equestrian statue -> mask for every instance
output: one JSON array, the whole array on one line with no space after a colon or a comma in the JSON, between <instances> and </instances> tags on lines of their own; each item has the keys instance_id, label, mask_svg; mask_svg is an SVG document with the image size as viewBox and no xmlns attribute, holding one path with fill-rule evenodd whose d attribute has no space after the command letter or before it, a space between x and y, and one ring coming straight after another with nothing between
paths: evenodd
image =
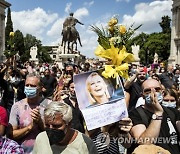
<instances>
[{"instance_id":1,"label":"equestrian statue","mask_svg":"<svg viewBox=\"0 0 180 154\"><path fill-rule=\"evenodd\" d=\"M65 54L66 42L67 44L68 52L69 54L71 50L71 54L73 52L73 48L74 44L76 45L75 48L76 52L77 50L77 39L79 42L80 46L82 46L79 34L80 33L76 30L75 25L78 23L82 25L85 25L79 21L77 21L79 20L73 17L73 13L68 14L70 15L70 16L66 18L63 24L63 27L61 35L62 35L62 39L61 46L65 45L64 46L64 52Z\"/></svg>"}]
</instances>

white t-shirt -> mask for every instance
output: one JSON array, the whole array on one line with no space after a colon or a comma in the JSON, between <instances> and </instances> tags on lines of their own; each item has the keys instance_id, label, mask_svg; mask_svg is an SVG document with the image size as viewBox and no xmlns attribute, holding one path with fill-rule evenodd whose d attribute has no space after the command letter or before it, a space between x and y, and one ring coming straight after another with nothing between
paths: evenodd
<instances>
[{"instance_id":1,"label":"white t-shirt","mask_svg":"<svg viewBox=\"0 0 180 154\"><path fill-rule=\"evenodd\" d=\"M78 132L78 134L74 141L66 146L52 145L51 147L50 145L48 137L45 131L41 133L36 137L35 146L34 144L33 154L68 154L98 154L96 147L92 140L85 135L80 132Z\"/></svg>"}]
</instances>

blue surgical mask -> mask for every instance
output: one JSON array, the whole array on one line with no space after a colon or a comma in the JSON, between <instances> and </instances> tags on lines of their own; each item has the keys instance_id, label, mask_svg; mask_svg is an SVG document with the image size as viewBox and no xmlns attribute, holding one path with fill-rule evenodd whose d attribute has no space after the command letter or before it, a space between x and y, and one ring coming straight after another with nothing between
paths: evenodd
<instances>
[{"instance_id":1,"label":"blue surgical mask","mask_svg":"<svg viewBox=\"0 0 180 154\"><path fill-rule=\"evenodd\" d=\"M163 106L167 107L176 108L176 101L172 102L164 101L162 103Z\"/></svg>"},{"instance_id":2,"label":"blue surgical mask","mask_svg":"<svg viewBox=\"0 0 180 154\"><path fill-rule=\"evenodd\" d=\"M27 98L33 98L37 96L37 87L29 87L25 86L24 92Z\"/></svg>"},{"instance_id":3,"label":"blue surgical mask","mask_svg":"<svg viewBox=\"0 0 180 154\"><path fill-rule=\"evenodd\" d=\"M162 103L163 99L163 97L161 93L160 92L156 92L156 95L159 103ZM151 97L150 94L146 94L148 95L145 95L145 102L148 104L152 103Z\"/></svg>"}]
</instances>

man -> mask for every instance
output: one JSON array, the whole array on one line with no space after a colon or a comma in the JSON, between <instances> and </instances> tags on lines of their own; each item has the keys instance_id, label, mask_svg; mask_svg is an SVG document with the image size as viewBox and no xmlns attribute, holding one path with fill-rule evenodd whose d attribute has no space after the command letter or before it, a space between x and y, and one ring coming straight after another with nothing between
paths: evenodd
<instances>
[{"instance_id":1,"label":"man","mask_svg":"<svg viewBox=\"0 0 180 154\"><path fill-rule=\"evenodd\" d=\"M85 135L74 129L70 128L70 123L72 119L72 110L70 106L65 103L59 102L51 102L46 108L44 113L45 117L45 121L46 131L43 132L38 135L36 139L35 145L33 151L34 154L51 154L56 153L69 154L73 153L74 154L78 153L79 154L98 154L95 144Z\"/></svg>"},{"instance_id":2,"label":"man","mask_svg":"<svg viewBox=\"0 0 180 154\"><path fill-rule=\"evenodd\" d=\"M180 132L180 114L176 109L163 107L161 105L162 100L163 102L162 89L160 84L157 80L151 79L145 81L142 85L143 92L143 96L145 100L145 104L143 107L141 106L136 109L133 110L129 115L133 122L133 126L130 132L133 137L137 140L139 144L155 144L165 149L174 154L179 154L180 152L179 142Z\"/></svg>"},{"instance_id":3,"label":"man","mask_svg":"<svg viewBox=\"0 0 180 154\"><path fill-rule=\"evenodd\" d=\"M174 75L173 70L174 70L173 65L169 64L167 70L167 72L162 73L159 77L159 78L161 82L165 87L166 88L172 88L173 85L177 86L177 77Z\"/></svg>"},{"instance_id":4,"label":"man","mask_svg":"<svg viewBox=\"0 0 180 154\"><path fill-rule=\"evenodd\" d=\"M70 16L66 18L63 24L63 30L66 30L67 27L71 27L71 31L73 32L77 32L76 28L75 27L77 23L82 24L80 25L85 25L82 23L77 19L73 17L74 13L70 13L69 15Z\"/></svg>"},{"instance_id":5,"label":"man","mask_svg":"<svg viewBox=\"0 0 180 154\"><path fill-rule=\"evenodd\" d=\"M35 74L29 74L26 79L25 84L24 93L26 94L26 98L21 100L13 105L11 110L9 122L12 126L13 130L13 139L17 141L20 145L21 144L24 149L25 153L31 153L33 148L35 139L38 134L42 131L44 130L44 125L42 120L43 118L43 112L44 106L46 106L49 102L49 100L45 99L40 96L41 88L41 84L40 79L39 77L34 75Z\"/></svg>"},{"instance_id":6,"label":"man","mask_svg":"<svg viewBox=\"0 0 180 154\"><path fill-rule=\"evenodd\" d=\"M50 70L48 69L46 69L44 73L44 77L40 79L42 80L41 81L43 85L42 92L44 97L47 97L45 98L52 96L56 87L57 83L57 81L55 77L50 74Z\"/></svg>"},{"instance_id":7,"label":"man","mask_svg":"<svg viewBox=\"0 0 180 154\"><path fill-rule=\"evenodd\" d=\"M127 80L124 85L125 86L126 96L127 103L128 105L128 109L129 111L135 108L137 100L141 97L142 90L141 86L143 82L144 82L146 78L146 74L143 67L140 67L136 73L129 79L131 80Z\"/></svg>"},{"instance_id":8,"label":"man","mask_svg":"<svg viewBox=\"0 0 180 154\"><path fill-rule=\"evenodd\" d=\"M7 154L15 153L19 154L23 154L24 152L23 148L16 142L7 138L3 137L4 134L5 136L6 129L8 125L8 116L6 110L4 109L6 108L0 107L0 153Z\"/></svg>"},{"instance_id":9,"label":"man","mask_svg":"<svg viewBox=\"0 0 180 154\"><path fill-rule=\"evenodd\" d=\"M81 43L79 33L75 27L77 23L82 24L80 25L85 25L82 23L77 19L73 17L74 13L71 13L69 14L70 16L66 18L63 24L63 29L61 35L63 35L64 37L64 35L68 30L70 27L70 32L75 35L76 35L78 40L79 40L80 45L82 46Z\"/></svg>"}]
</instances>

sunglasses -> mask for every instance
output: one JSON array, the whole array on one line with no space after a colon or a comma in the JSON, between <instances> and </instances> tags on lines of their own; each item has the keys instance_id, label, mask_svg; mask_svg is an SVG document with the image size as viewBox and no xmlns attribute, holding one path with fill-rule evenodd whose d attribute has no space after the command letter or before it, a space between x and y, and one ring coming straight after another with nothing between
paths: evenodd
<instances>
[{"instance_id":1,"label":"sunglasses","mask_svg":"<svg viewBox=\"0 0 180 154\"><path fill-rule=\"evenodd\" d=\"M147 88L146 90L145 88L143 92L146 94L152 93L151 92L151 88ZM155 89L156 92L161 92L161 88L159 87L156 87L152 89Z\"/></svg>"}]
</instances>

